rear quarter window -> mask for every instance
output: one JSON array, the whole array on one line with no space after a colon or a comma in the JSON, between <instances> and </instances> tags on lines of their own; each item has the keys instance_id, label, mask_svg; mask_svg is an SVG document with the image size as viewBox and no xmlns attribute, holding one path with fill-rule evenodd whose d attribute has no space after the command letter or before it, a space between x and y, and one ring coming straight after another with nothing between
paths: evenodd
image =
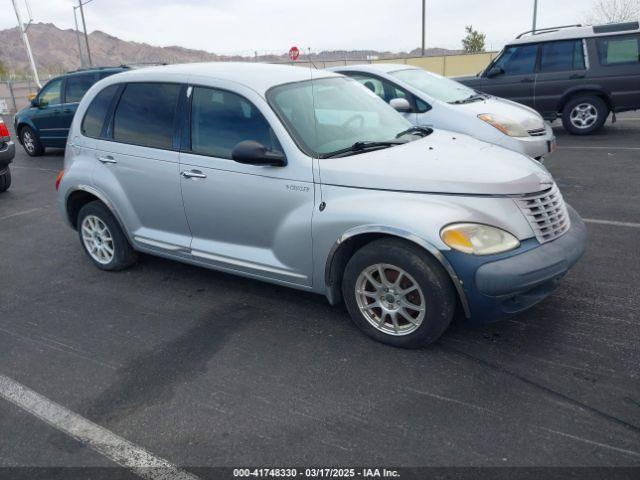
<instances>
[{"instance_id":1,"label":"rear quarter window","mask_svg":"<svg viewBox=\"0 0 640 480\"><path fill-rule=\"evenodd\" d=\"M597 39L597 47L600 64L605 66L631 64L640 64L640 35L627 35L625 36L620 36Z\"/></svg>"},{"instance_id":2,"label":"rear quarter window","mask_svg":"<svg viewBox=\"0 0 640 480\"><path fill-rule=\"evenodd\" d=\"M119 85L111 85L99 92L94 98L88 108L82 121L81 130L82 134L86 136L96 138L100 137L103 125L113 98L119 87Z\"/></svg>"}]
</instances>

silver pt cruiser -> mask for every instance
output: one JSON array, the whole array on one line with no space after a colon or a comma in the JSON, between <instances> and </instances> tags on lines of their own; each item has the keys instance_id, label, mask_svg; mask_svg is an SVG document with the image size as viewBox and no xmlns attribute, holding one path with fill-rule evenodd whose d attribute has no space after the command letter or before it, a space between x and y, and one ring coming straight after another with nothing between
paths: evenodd
<instances>
[{"instance_id":1,"label":"silver pt cruiser","mask_svg":"<svg viewBox=\"0 0 640 480\"><path fill-rule=\"evenodd\" d=\"M537 162L521 154L459 134L413 126L386 103L356 81L331 72L276 65L216 63L156 67L117 74L95 84L84 97L71 125L64 166L57 179L60 210L77 233L90 261L103 270L120 270L133 264L139 251L326 295L331 305L343 301L357 326L373 338L395 346L416 347L435 341L447 328L457 309L472 321L487 322L520 312L548 296L585 249L585 226L576 212L565 203L551 175Z\"/></svg>"}]
</instances>

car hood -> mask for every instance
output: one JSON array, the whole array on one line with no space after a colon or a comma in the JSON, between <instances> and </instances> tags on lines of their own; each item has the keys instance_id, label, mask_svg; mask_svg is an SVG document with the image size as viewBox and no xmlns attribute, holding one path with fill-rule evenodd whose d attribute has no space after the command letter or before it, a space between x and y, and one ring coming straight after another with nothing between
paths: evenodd
<instances>
[{"instance_id":1,"label":"car hood","mask_svg":"<svg viewBox=\"0 0 640 480\"><path fill-rule=\"evenodd\" d=\"M452 105L476 116L482 114L492 114L505 117L516 122L527 130L536 130L544 128L544 119L534 110L521 104L508 100L497 97L490 96L484 100L461 104Z\"/></svg>"},{"instance_id":2,"label":"car hood","mask_svg":"<svg viewBox=\"0 0 640 480\"><path fill-rule=\"evenodd\" d=\"M553 182L551 175L541 164L522 154L480 141L465 135L442 130L437 130L427 137L390 148L344 157L319 159L322 184L359 188L446 194L501 195L532 193L548 188Z\"/></svg>"}]
</instances>

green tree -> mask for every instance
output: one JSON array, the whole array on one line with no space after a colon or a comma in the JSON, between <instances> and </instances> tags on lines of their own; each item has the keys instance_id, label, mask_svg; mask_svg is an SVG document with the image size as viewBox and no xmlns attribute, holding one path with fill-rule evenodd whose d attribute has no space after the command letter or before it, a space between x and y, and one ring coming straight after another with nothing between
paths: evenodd
<instances>
[{"instance_id":1,"label":"green tree","mask_svg":"<svg viewBox=\"0 0 640 480\"><path fill-rule=\"evenodd\" d=\"M474 30L472 25L464 27L467 34L465 38L463 38L462 42L465 53L480 53L485 51L485 43L486 35L476 30Z\"/></svg>"}]
</instances>

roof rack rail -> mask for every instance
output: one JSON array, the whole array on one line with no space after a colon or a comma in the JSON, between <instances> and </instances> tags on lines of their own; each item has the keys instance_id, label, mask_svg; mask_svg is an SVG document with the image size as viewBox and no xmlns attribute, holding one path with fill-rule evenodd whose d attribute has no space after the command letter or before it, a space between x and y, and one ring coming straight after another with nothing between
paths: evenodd
<instances>
[{"instance_id":1,"label":"roof rack rail","mask_svg":"<svg viewBox=\"0 0 640 480\"><path fill-rule=\"evenodd\" d=\"M568 25L553 27L543 28L532 30L526 31L518 35L515 39L519 39L524 36L528 34L537 35L537 34L546 33L557 31L566 28L581 27L585 25L579 24L575 24L573 25Z\"/></svg>"},{"instance_id":2,"label":"roof rack rail","mask_svg":"<svg viewBox=\"0 0 640 480\"><path fill-rule=\"evenodd\" d=\"M147 66L165 66L169 64L165 62L130 62L132 63L121 64L120 67L125 68L131 68Z\"/></svg>"},{"instance_id":3,"label":"roof rack rail","mask_svg":"<svg viewBox=\"0 0 640 480\"><path fill-rule=\"evenodd\" d=\"M122 67L120 66L98 66L96 67L89 67L73 70L66 72L66 74L73 73L81 72L85 71L100 70L116 68Z\"/></svg>"}]
</instances>

